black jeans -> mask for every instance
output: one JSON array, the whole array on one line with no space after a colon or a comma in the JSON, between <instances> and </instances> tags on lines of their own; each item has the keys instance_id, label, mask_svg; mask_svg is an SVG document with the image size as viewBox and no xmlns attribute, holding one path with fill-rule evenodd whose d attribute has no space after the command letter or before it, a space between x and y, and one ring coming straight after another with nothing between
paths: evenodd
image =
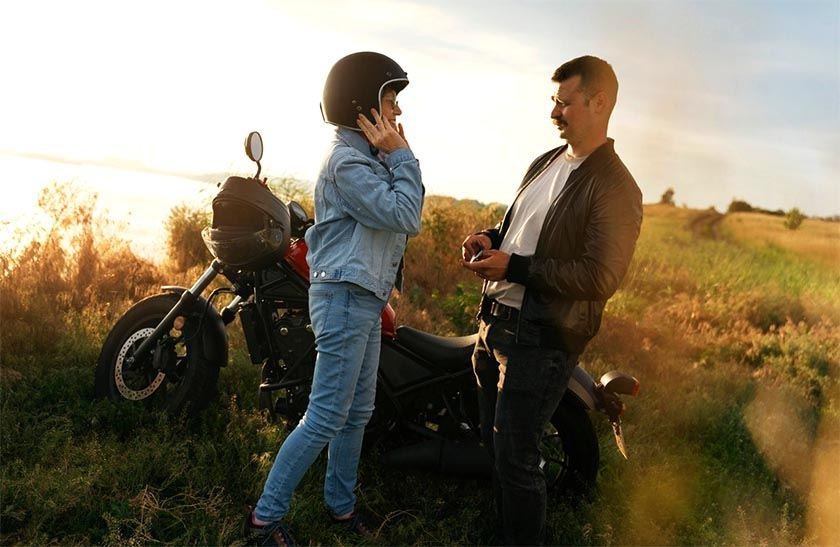
<instances>
[{"instance_id":1,"label":"black jeans","mask_svg":"<svg viewBox=\"0 0 840 547\"><path fill-rule=\"evenodd\" d=\"M564 350L521 345L515 343L516 321L489 316L481 320L478 340L473 356L473 367L478 385L482 440L491 452L495 462L494 483L497 510L504 527L504 541L509 545L537 545L542 543L545 531L546 511L546 483L540 464L541 460L540 445L545 427L558 406L577 361L577 355L571 355Z\"/></svg>"}]
</instances>

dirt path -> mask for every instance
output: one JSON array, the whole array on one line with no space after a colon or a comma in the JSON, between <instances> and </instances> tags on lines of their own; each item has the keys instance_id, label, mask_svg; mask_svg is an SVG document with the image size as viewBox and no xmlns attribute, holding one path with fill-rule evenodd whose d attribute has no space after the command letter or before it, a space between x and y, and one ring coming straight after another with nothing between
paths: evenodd
<instances>
[{"instance_id":1,"label":"dirt path","mask_svg":"<svg viewBox=\"0 0 840 547\"><path fill-rule=\"evenodd\" d=\"M718 239L719 235L718 228L725 215L717 212L716 210L701 211L698 215L691 219L689 226L693 234L698 237L702 237L714 239Z\"/></svg>"}]
</instances>

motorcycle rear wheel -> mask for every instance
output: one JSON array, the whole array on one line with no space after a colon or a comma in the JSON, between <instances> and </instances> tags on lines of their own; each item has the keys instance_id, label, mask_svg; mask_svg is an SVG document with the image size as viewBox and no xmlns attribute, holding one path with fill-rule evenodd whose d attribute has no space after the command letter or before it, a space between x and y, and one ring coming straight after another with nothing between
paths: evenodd
<instances>
[{"instance_id":1,"label":"motorcycle rear wheel","mask_svg":"<svg viewBox=\"0 0 840 547\"><path fill-rule=\"evenodd\" d=\"M151 359L139 361L132 368L127 361L143 340L151 334L155 327L178 301L178 295L160 294L142 300L129 309L117 322L105 340L96 367L95 396L118 401L133 401L155 409L163 409L171 415L177 415L185 411L189 416L197 416L216 395L220 364L210 362L202 356L200 325L201 316L197 314L185 315L187 321L184 327L182 340L166 348L161 356L168 364L169 374L154 369Z\"/></svg>"},{"instance_id":2,"label":"motorcycle rear wheel","mask_svg":"<svg viewBox=\"0 0 840 547\"><path fill-rule=\"evenodd\" d=\"M554 413L549 426L545 432L541 444L542 460L541 465L549 491L584 493L590 491L595 485L599 463L599 445L597 436L587 411L577 404L569 404L568 400L564 400Z\"/></svg>"}]
</instances>

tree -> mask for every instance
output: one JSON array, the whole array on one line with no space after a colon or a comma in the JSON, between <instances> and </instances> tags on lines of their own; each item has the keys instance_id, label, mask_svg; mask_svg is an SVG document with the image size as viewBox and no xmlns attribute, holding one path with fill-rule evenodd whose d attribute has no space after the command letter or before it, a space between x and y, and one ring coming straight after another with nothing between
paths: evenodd
<instances>
[{"instance_id":1,"label":"tree","mask_svg":"<svg viewBox=\"0 0 840 547\"><path fill-rule=\"evenodd\" d=\"M659 203L664 205L675 206L674 197L675 192L674 189L669 187L662 195Z\"/></svg>"},{"instance_id":2,"label":"tree","mask_svg":"<svg viewBox=\"0 0 840 547\"><path fill-rule=\"evenodd\" d=\"M795 230L799 228L803 221L807 217L797 208L792 208L785 216L784 225L787 229L791 230Z\"/></svg>"},{"instance_id":3,"label":"tree","mask_svg":"<svg viewBox=\"0 0 840 547\"><path fill-rule=\"evenodd\" d=\"M742 200L733 199L729 206L727 211L728 213L743 212L751 212L755 209L747 202Z\"/></svg>"}]
</instances>

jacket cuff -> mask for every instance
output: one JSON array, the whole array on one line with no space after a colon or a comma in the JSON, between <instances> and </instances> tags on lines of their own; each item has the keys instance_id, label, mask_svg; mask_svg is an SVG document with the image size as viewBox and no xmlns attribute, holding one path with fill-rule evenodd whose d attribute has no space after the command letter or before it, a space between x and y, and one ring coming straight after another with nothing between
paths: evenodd
<instances>
[{"instance_id":1,"label":"jacket cuff","mask_svg":"<svg viewBox=\"0 0 840 547\"><path fill-rule=\"evenodd\" d=\"M506 280L512 283L517 283L522 285L526 285L529 276L530 266L532 259L530 256L523 256L513 253L515 254L511 254L506 275Z\"/></svg>"},{"instance_id":2,"label":"jacket cuff","mask_svg":"<svg viewBox=\"0 0 840 547\"><path fill-rule=\"evenodd\" d=\"M415 160L416 159L412 151L408 148L400 148L386 155L384 159L385 163L392 169L401 163L407 161Z\"/></svg>"},{"instance_id":3,"label":"jacket cuff","mask_svg":"<svg viewBox=\"0 0 840 547\"><path fill-rule=\"evenodd\" d=\"M499 231L495 229L485 230L476 233L473 235L486 235L491 241L491 249L499 249L501 243L501 239L499 236Z\"/></svg>"}]
</instances>

